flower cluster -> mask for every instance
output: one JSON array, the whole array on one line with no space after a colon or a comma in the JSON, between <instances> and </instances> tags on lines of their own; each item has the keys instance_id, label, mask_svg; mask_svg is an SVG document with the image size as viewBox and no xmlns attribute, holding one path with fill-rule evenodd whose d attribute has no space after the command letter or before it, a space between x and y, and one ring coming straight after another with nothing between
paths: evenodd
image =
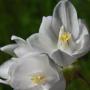
<instances>
[{"instance_id":1,"label":"flower cluster","mask_svg":"<svg viewBox=\"0 0 90 90\"><path fill-rule=\"evenodd\" d=\"M15 44L11 44L0 48L0 50L5 52L13 56L10 60L6 61L5 63L0 66L0 77L3 79L0 79L0 83L6 84L11 86L15 90L65 90L66 86L66 82L65 80L62 72L58 70L58 68L65 67L72 64L73 63L80 57L84 55L89 51L90 47L89 45L90 41L89 42L90 39L88 31L86 26L84 22L80 19L78 19L76 10L72 4L69 0L61 0L56 6L54 9L53 16L43 17L41 25L38 33L31 35L27 40L23 40L22 38L16 36L12 36L11 40L13 40L17 43Z\"/></svg>"}]
</instances>

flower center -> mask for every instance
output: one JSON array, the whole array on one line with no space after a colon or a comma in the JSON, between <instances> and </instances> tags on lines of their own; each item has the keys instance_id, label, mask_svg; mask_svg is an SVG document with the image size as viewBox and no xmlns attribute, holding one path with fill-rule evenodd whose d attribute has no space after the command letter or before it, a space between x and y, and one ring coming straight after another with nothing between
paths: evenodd
<instances>
[{"instance_id":1,"label":"flower center","mask_svg":"<svg viewBox=\"0 0 90 90\"><path fill-rule=\"evenodd\" d=\"M67 43L71 38L71 34L68 32L64 32L60 35L59 36L59 40L62 42Z\"/></svg>"},{"instance_id":2,"label":"flower center","mask_svg":"<svg viewBox=\"0 0 90 90\"><path fill-rule=\"evenodd\" d=\"M38 73L31 76L33 77L31 79L33 84L37 84L38 85L42 84L46 82L46 78L42 73Z\"/></svg>"}]
</instances>

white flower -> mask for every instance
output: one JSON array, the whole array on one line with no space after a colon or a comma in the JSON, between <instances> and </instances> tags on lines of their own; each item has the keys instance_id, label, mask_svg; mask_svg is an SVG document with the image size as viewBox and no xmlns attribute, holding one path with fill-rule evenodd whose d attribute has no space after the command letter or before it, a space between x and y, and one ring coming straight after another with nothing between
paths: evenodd
<instances>
[{"instance_id":1,"label":"white flower","mask_svg":"<svg viewBox=\"0 0 90 90\"><path fill-rule=\"evenodd\" d=\"M29 54L25 56L20 58L14 58L13 61L14 61L13 64L11 60L7 62L1 66L2 70L3 75L6 70L7 74L7 76L8 77L4 78L4 75L1 77L7 80L1 80L0 82L2 83L11 85L15 90L65 90L65 82L64 78L62 74L59 75L58 72L49 65L49 59L47 55L34 54L32 55L33 54ZM1 76L1 72L0 74Z\"/></svg>"},{"instance_id":2,"label":"white flower","mask_svg":"<svg viewBox=\"0 0 90 90\"><path fill-rule=\"evenodd\" d=\"M48 53L51 58L53 58L54 62L59 65L69 65L76 61L76 59L82 56L88 52L90 48L90 37L86 26L82 20L78 19L76 10L69 0L61 0L56 6L53 13L53 16L43 17L42 23L40 27L39 33L37 33L31 36L27 41L30 42L31 46L39 51Z\"/></svg>"},{"instance_id":3,"label":"white flower","mask_svg":"<svg viewBox=\"0 0 90 90\"><path fill-rule=\"evenodd\" d=\"M28 42L18 37L14 36L12 36L12 40L15 40L16 42L16 44L8 45L1 48L1 50L12 55L13 55L13 59L12 57L11 60L9 60L0 66L0 77L3 79L0 79L0 83L6 84L11 86L15 90L65 90L65 84L66 84L62 73L60 73L56 70L56 66L55 63L53 63L51 58L46 54L42 54L33 50Z\"/></svg>"}]
</instances>

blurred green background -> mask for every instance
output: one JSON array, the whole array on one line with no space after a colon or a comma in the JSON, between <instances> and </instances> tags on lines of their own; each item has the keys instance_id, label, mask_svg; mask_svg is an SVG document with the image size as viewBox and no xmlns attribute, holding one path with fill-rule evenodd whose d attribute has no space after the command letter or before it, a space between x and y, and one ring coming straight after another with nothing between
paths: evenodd
<instances>
[{"instance_id":1,"label":"blurred green background","mask_svg":"<svg viewBox=\"0 0 90 90\"><path fill-rule=\"evenodd\" d=\"M0 0L0 47L5 45L8 44L12 43L12 40L11 42L10 38L12 35L16 35L21 37L25 39L31 35L32 34L38 32L41 21L43 16L47 16L52 15L53 10L54 6L58 3L59 0ZM75 62L75 66L78 66L78 69L70 70L65 71L65 76L67 80L67 86L66 90L90 90L90 57L90 53L88 53L88 54L81 58L79 60L76 64ZM77 10L78 14L79 17L85 19L90 30L90 0L71 0L72 2L75 6ZM0 63L1 63L10 58L10 56L2 52L0 52ZM0 84L0 90L12 90L12 88L8 86L6 86L2 84Z\"/></svg>"}]
</instances>

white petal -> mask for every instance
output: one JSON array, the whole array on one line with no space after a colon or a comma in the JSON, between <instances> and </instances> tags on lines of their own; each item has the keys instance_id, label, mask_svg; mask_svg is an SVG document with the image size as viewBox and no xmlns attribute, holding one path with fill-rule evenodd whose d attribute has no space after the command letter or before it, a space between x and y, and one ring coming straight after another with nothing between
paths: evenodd
<instances>
[{"instance_id":1,"label":"white petal","mask_svg":"<svg viewBox=\"0 0 90 90\"><path fill-rule=\"evenodd\" d=\"M79 27L78 22L77 13L74 7L69 1L70 0L61 0L56 6L54 10L53 17L52 26L56 32L57 29L58 31L57 35L59 33L59 29L63 24L64 26L66 31L68 31L72 33L75 39L76 39L79 33Z\"/></svg>"},{"instance_id":2,"label":"white petal","mask_svg":"<svg viewBox=\"0 0 90 90\"><path fill-rule=\"evenodd\" d=\"M45 74L48 78L51 77L52 77L52 78L55 83L58 79L59 81L59 76L57 72L51 67L50 68L48 57L47 57L44 55L39 56L37 53L37 55L33 54L35 55L30 56L32 55L29 55L25 57L21 58L18 60L17 59L18 64L17 62L15 66L15 63L11 68L10 75L12 78L12 87L19 89L19 88L24 89L29 88L35 86L32 84L31 77L34 73L36 73L41 72Z\"/></svg>"},{"instance_id":3,"label":"white petal","mask_svg":"<svg viewBox=\"0 0 90 90\"><path fill-rule=\"evenodd\" d=\"M50 16L46 17L43 17L41 25L39 31L40 37L42 35L44 38L44 40L49 39L49 41L56 43L57 42L57 38L54 33L51 27L51 25L52 17Z\"/></svg>"},{"instance_id":4,"label":"white petal","mask_svg":"<svg viewBox=\"0 0 90 90\"><path fill-rule=\"evenodd\" d=\"M89 46L90 40L90 36L88 31L87 28L84 23L80 20L79 23L81 32L79 38L78 36L78 40L76 41L79 47L75 54L79 57L80 57L90 50L90 44ZM79 56L79 54L80 54L80 55Z\"/></svg>"},{"instance_id":5,"label":"white petal","mask_svg":"<svg viewBox=\"0 0 90 90\"><path fill-rule=\"evenodd\" d=\"M33 50L31 48L29 44L28 46L28 43L24 40L23 39L16 36L12 36L12 40L15 40L17 44L8 45L1 48L0 49L0 50L5 52L11 55L15 56L20 57L24 55L25 55L31 51Z\"/></svg>"},{"instance_id":6,"label":"white petal","mask_svg":"<svg viewBox=\"0 0 90 90\"><path fill-rule=\"evenodd\" d=\"M15 56L14 49L17 48L18 45L14 44L10 45L7 45L3 47L0 48L0 50L11 55Z\"/></svg>"},{"instance_id":7,"label":"white petal","mask_svg":"<svg viewBox=\"0 0 90 90\"><path fill-rule=\"evenodd\" d=\"M44 50L44 48L42 47L44 47L41 43L39 39L39 37L38 33L31 35L27 40L28 44L31 45L32 48L38 50L36 51L40 51L40 52ZM46 48L46 47L45 46L45 48Z\"/></svg>"},{"instance_id":8,"label":"white petal","mask_svg":"<svg viewBox=\"0 0 90 90\"><path fill-rule=\"evenodd\" d=\"M43 90L48 90L52 87L51 86L50 87L47 83L46 85L42 85Z\"/></svg>"},{"instance_id":9,"label":"white petal","mask_svg":"<svg viewBox=\"0 0 90 90\"><path fill-rule=\"evenodd\" d=\"M17 45L17 49L16 47L13 51L17 57L20 57L25 55L31 52L32 51L33 51L31 47L30 48L30 44L29 46L28 44L25 40L21 38L16 36L12 36L12 38L11 39L16 41Z\"/></svg>"},{"instance_id":10,"label":"white petal","mask_svg":"<svg viewBox=\"0 0 90 90\"><path fill-rule=\"evenodd\" d=\"M36 86L32 88L22 89L13 89L16 90L43 90L42 87L38 86Z\"/></svg>"},{"instance_id":11,"label":"white petal","mask_svg":"<svg viewBox=\"0 0 90 90\"><path fill-rule=\"evenodd\" d=\"M79 26L80 32L77 40L77 44L80 40L80 39L84 37L85 35L89 35L89 33L85 24L83 20L79 19Z\"/></svg>"},{"instance_id":12,"label":"white petal","mask_svg":"<svg viewBox=\"0 0 90 90\"><path fill-rule=\"evenodd\" d=\"M21 45L17 47L14 51L14 53L17 55L15 56L21 57L25 55L26 55L32 51L32 49L28 46L30 45L25 44L27 45Z\"/></svg>"},{"instance_id":13,"label":"white petal","mask_svg":"<svg viewBox=\"0 0 90 90\"><path fill-rule=\"evenodd\" d=\"M28 38L27 41L28 43L29 41L29 43L35 51L36 50L37 50L41 52L46 52L50 53L53 49L54 48L56 48L56 45L55 45L51 42L49 38L45 37L47 38L43 37L43 33L42 35L40 34L34 34ZM57 44L57 43L56 42L56 44Z\"/></svg>"},{"instance_id":14,"label":"white petal","mask_svg":"<svg viewBox=\"0 0 90 90\"><path fill-rule=\"evenodd\" d=\"M16 43L22 45L20 44L25 44L26 43L24 39L21 38L14 35L11 37L11 40L15 40Z\"/></svg>"},{"instance_id":15,"label":"white petal","mask_svg":"<svg viewBox=\"0 0 90 90\"><path fill-rule=\"evenodd\" d=\"M33 49L26 43L26 44L17 45L19 44L6 45L6 46L0 48L0 50L13 56L16 57L16 56L19 57L23 56L31 52L33 52Z\"/></svg>"},{"instance_id":16,"label":"white petal","mask_svg":"<svg viewBox=\"0 0 90 90\"><path fill-rule=\"evenodd\" d=\"M54 50L51 55L51 57L57 65L63 66L67 66L75 62L76 60L76 58L67 54L68 53L65 53L59 50Z\"/></svg>"},{"instance_id":17,"label":"white petal","mask_svg":"<svg viewBox=\"0 0 90 90\"><path fill-rule=\"evenodd\" d=\"M65 90L66 88L66 82L63 76L62 76L60 80L55 83L50 90Z\"/></svg>"},{"instance_id":18,"label":"white petal","mask_svg":"<svg viewBox=\"0 0 90 90\"><path fill-rule=\"evenodd\" d=\"M3 64L0 66L0 77L4 79L9 79L10 75L9 77L9 73L8 73L11 66L14 62L14 60L9 60L7 61Z\"/></svg>"},{"instance_id":19,"label":"white petal","mask_svg":"<svg viewBox=\"0 0 90 90\"><path fill-rule=\"evenodd\" d=\"M72 55L77 58L84 56L90 49L90 37L88 36L84 36L86 37L82 38L82 42L81 40L80 44L81 45L80 48Z\"/></svg>"},{"instance_id":20,"label":"white petal","mask_svg":"<svg viewBox=\"0 0 90 90\"><path fill-rule=\"evenodd\" d=\"M8 82L4 80L0 79L0 83L8 85Z\"/></svg>"},{"instance_id":21,"label":"white petal","mask_svg":"<svg viewBox=\"0 0 90 90\"><path fill-rule=\"evenodd\" d=\"M60 80L59 80L55 83L53 83L53 81L49 83L47 83L41 87L43 87L43 90L65 90L66 86L66 81L62 73L60 76Z\"/></svg>"},{"instance_id":22,"label":"white petal","mask_svg":"<svg viewBox=\"0 0 90 90\"><path fill-rule=\"evenodd\" d=\"M43 34L43 33L48 34L53 33L49 30L51 30L51 24L52 16L47 16L49 17L43 17L42 20L40 27L39 32Z\"/></svg>"}]
</instances>

